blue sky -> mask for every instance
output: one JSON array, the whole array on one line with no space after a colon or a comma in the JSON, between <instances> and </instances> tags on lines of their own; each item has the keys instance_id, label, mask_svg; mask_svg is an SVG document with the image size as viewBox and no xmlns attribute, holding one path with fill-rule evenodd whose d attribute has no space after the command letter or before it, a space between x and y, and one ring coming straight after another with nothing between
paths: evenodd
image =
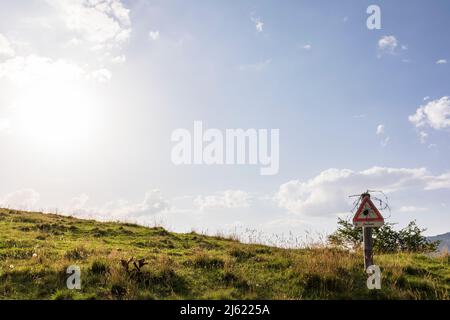
<instances>
[{"instance_id":1,"label":"blue sky","mask_svg":"<svg viewBox=\"0 0 450 320\"><path fill-rule=\"evenodd\" d=\"M450 74L449 70L450 54L450 4L446 1L284 1L206 1L34 0L29 2L3 1L0 5L0 141L2 152L0 159L0 203L5 206L60 212L100 219L122 219L147 224L160 222L177 231L204 230L209 232L256 229L266 234L291 232L302 236L306 230L321 233L333 231L338 216L350 217L351 204L346 196L369 189L381 189L388 194L392 209L388 221L404 225L414 218L432 234L449 232L450 171L448 160L450 153ZM203 121L204 127L225 130L231 128L280 129L280 169L277 175L261 176L256 166L175 166L171 161L171 133L178 128L192 129L195 120ZM381 30L368 30L366 9L373 3L381 8Z\"/></svg>"}]
</instances>

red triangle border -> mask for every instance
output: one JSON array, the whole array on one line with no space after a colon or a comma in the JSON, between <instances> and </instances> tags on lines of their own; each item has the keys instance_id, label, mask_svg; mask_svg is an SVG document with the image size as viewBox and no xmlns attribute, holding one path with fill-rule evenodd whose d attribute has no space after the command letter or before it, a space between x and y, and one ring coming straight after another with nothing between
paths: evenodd
<instances>
[{"instance_id":1,"label":"red triangle border","mask_svg":"<svg viewBox=\"0 0 450 320\"><path fill-rule=\"evenodd\" d=\"M370 197L365 196L363 199L353 219L353 222L357 222L376 221L381 221L385 222L383 217L379 211L373 203L370 198ZM366 203L367 203L378 217L376 218L364 218L366 219L359 218L359 216L364 208Z\"/></svg>"}]
</instances>

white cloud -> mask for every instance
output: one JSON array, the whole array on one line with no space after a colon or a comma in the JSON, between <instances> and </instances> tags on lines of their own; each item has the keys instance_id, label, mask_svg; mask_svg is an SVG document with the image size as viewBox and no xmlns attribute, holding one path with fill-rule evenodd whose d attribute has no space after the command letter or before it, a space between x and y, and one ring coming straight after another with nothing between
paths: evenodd
<instances>
[{"instance_id":1,"label":"white cloud","mask_svg":"<svg viewBox=\"0 0 450 320\"><path fill-rule=\"evenodd\" d=\"M100 206L89 206L89 196L83 193L74 198L63 208L62 212L68 214L72 214L82 218L92 218L105 221L121 220L124 221L136 221L135 219L141 220L142 224L150 221L152 217L158 214L164 214L168 212L170 208L168 201L162 197L160 190L154 189L146 192L143 200L136 203L132 203L128 201L122 200L111 201ZM40 194L32 189L23 189L8 194L2 198L0 196L0 206L10 208L22 210L38 210L36 205L40 199ZM38 209L47 212L51 212L55 209Z\"/></svg>"},{"instance_id":2,"label":"white cloud","mask_svg":"<svg viewBox=\"0 0 450 320\"><path fill-rule=\"evenodd\" d=\"M302 48L306 50L311 50L312 48L313 47L309 44L307 44L302 47Z\"/></svg>"},{"instance_id":3,"label":"white cloud","mask_svg":"<svg viewBox=\"0 0 450 320\"><path fill-rule=\"evenodd\" d=\"M236 208L249 207L252 198L250 194L244 191L240 190L225 190L227 191L219 192L213 195L203 196L199 196L194 199L194 205L201 210L213 208Z\"/></svg>"},{"instance_id":4,"label":"white cloud","mask_svg":"<svg viewBox=\"0 0 450 320\"><path fill-rule=\"evenodd\" d=\"M22 87L33 86L37 84L48 83L55 83L59 84L65 82L70 82L88 79L92 79L99 82L107 82L112 78L112 74L108 69L104 68L90 72L81 67L76 63L62 59L54 60L50 58L32 55L26 56L18 56L9 59L0 64L0 79L5 78L9 80L18 87Z\"/></svg>"},{"instance_id":5,"label":"white cloud","mask_svg":"<svg viewBox=\"0 0 450 320\"><path fill-rule=\"evenodd\" d=\"M445 59L438 59L440 60L436 61L436 64L446 64L447 62L447 60Z\"/></svg>"},{"instance_id":6,"label":"white cloud","mask_svg":"<svg viewBox=\"0 0 450 320\"><path fill-rule=\"evenodd\" d=\"M441 175L434 177L428 181L427 186L426 184L425 190L447 189L450 188L450 173L446 173Z\"/></svg>"},{"instance_id":7,"label":"white cloud","mask_svg":"<svg viewBox=\"0 0 450 320\"><path fill-rule=\"evenodd\" d=\"M142 214L146 215L147 214L153 214L158 213L165 210L169 208L169 203L163 198L161 193L159 189L155 189L146 192L144 199L142 202L132 206L128 208L128 211L132 213Z\"/></svg>"},{"instance_id":8,"label":"white cloud","mask_svg":"<svg viewBox=\"0 0 450 320\"><path fill-rule=\"evenodd\" d=\"M417 109L415 114L409 116L409 121L417 127L421 127L428 126L436 130L444 129L450 127L450 98L447 96L442 97L442 98L428 102L425 106L421 106Z\"/></svg>"},{"instance_id":9,"label":"white cloud","mask_svg":"<svg viewBox=\"0 0 450 320\"><path fill-rule=\"evenodd\" d=\"M154 41L158 40L160 38L160 34L159 31L149 31L149 38Z\"/></svg>"},{"instance_id":10,"label":"white cloud","mask_svg":"<svg viewBox=\"0 0 450 320\"><path fill-rule=\"evenodd\" d=\"M4 36L5 35L0 34L0 56L5 56L9 57L14 56L15 52L11 45L10 41Z\"/></svg>"},{"instance_id":11,"label":"white cloud","mask_svg":"<svg viewBox=\"0 0 450 320\"><path fill-rule=\"evenodd\" d=\"M427 133L424 131L420 131L418 135L419 135L420 142L423 144L427 142L426 141L428 137L428 133Z\"/></svg>"},{"instance_id":12,"label":"white cloud","mask_svg":"<svg viewBox=\"0 0 450 320\"><path fill-rule=\"evenodd\" d=\"M14 42L15 50L11 49L11 43L0 33L0 56L5 54L8 59L0 63L0 78L7 78L20 87L30 85L53 82L93 79L102 82L108 81L111 77L111 72L105 68L105 63L122 63L127 59L120 52L122 45L129 37L131 30L130 11L124 6L120 0L43 0L49 5L47 9L51 9L46 16L46 24L35 23L42 20L27 16L23 20L32 22L36 32L44 32L48 35L48 39L61 39L60 41L47 43L47 48L56 53L63 51L58 58L52 58L35 54L42 51L39 41L34 41L34 33L20 33L24 38ZM93 56L92 52L88 52L91 57L80 60L81 55L87 57L84 51L101 50ZM22 45L19 43L26 43L26 47Z\"/></svg>"},{"instance_id":13,"label":"white cloud","mask_svg":"<svg viewBox=\"0 0 450 320\"><path fill-rule=\"evenodd\" d=\"M399 212L404 213L408 213L423 212L428 210L429 209L424 207L408 206L401 206L398 210Z\"/></svg>"},{"instance_id":14,"label":"white cloud","mask_svg":"<svg viewBox=\"0 0 450 320\"><path fill-rule=\"evenodd\" d=\"M32 189L23 189L8 194L2 198L0 198L0 203L2 207L6 207L11 208L25 210L31 210L35 209L35 207L40 198L40 194Z\"/></svg>"},{"instance_id":15,"label":"white cloud","mask_svg":"<svg viewBox=\"0 0 450 320\"><path fill-rule=\"evenodd\" d=\"M130 11L124 6L120 0L47 0L47 2L57 10L60 18L64 23L68 30L72 32L79 38L92 44L94 49L101 49L119 45L128 39L131 31L131 24L129 14Z\"/></svg>"},{"instance_id":16,"label":"white cloud","mask_svg":"<svg viewBox=\"0 0 450 320\"><path fill-rule=\"evenodd\" d=\"M95 70L92 74L93 78L97 81L101 83L107 82L111 80L112 76L112 74L108 69L102 68L104 69Z\"/></svg>"},{"instance_id":17,"label":"white cloud","mask_svg":"<svg viewBox=\"0 0 450 320\"><path fill-rule=\"evenodd\" d=\"M391 53L395 53L394 52L398 46L398 41L395 36L389 35L391 36L383 36L383 37L379 39L378 44L379 49L385 52Z\"/></svg>"},{"instance_id":18,"label":"white cloud","mask_svg":"<svg viewBox=\"0 0 450 320\"><path fill-rule=\"evenodd\" d=\"M387 137L384 137L380 143L382 147L386 147L389 143L391 139L390 136L385 136Z\"/></svg>"},{"instance_id":19,"label":"white cloud","mask_svg":"<svg viewBox=\"0 0 450 320\"><path fill-rule=\"evenodd\" d=\"M49 58L32 55L27 56L18 56L11 58L0 64L0 78L4 77L12 81L15 85L22 86L31 85L45 81L71 81L79 78L84 74L84 70L82 68L75 64L62 59L57 60L53 60Z\"/></svg>"},{"instance_id":20,"label":"white cloud","mask_svg":"<svg viewBox=\"0 0 450 320\"><path fill-rule=\"evenodd\" d=\"M264 28L264 22L258 17L254 17L252 14L251 19L251 20L255 25L256 31L259 32L263 32Z\"/></svg>"},{"instance_id":21,"label":"white cloud","mask_svg":"<svg viewBox=\"0 0 450 320\"><path fill-rule=\"evenodd\" d=\"M429 100L431 98L428 96L426 96L422 99L425 101Z\"/></svg>"},{"instance_id":22,"label":"white cloud","mask_svg":"<svg viewBox=\"0 0 450 320\"><path fill-rule=\"evenodd\" d=\"M260 32L264 31L263 30L263 27L264 23L262 21L258 21L255 26L257 31Z\"/></svg>"},{"instance_id":23,"label":"white cloud","mask_svg":"<svg viewBox=\"0 0 450 320\"><path fill-rule=\"evenodd\" d=\"M81 40L75 37L73 38L66 43L66 46L69 47L75 47L81 44Z\"/></svg>"},{"instance_id":24,"label":"white cloud","mask_svg":"<svg viewBox=\"0 0 450 320\"><path fill-rule=\"evenodd\" d=\"M377 127L376 132L377 135L382 137L382 139L380 143L382 147L383 147L387 146L390 141L390 136L387 136L385 133L385 127L383 124L379 124Z\"/></svg>"},{"instance_id":25,"label":"white cloud","mask_svg":"<svg viewBox=\"0 0 450 320\"><path fill-rule=\"evenodd\" d=\"M125 63L126 61L126 56L124 55L118 55L120 56L116 56L112 58L111 57L111 62L114 63Z\"/></svg>"},{"instance_id":26,"label":"white cloud","mask_svg":"<svg viewBox=\"0 0 450 320\"><path fill-rule=\"evenodd\" d=\"M381 135L385 133L385 126L382 124L381 124L377 126L376 133L377 135Z\"/></svg>"},{"instance_id":27,"label":"white cloud","mask_svg":"<svg viewBox=\"0 0 450 320\"><path fill-rule=\"evenodd\" d=\"M70 202L68 209L70 212L81 210L85 207L89 199L88 194L87 196L84 192L83 194L73 198Z\"/></svg>"},{"instance_id":28,"label":"white cloud","mask_svg":"<svg viewBox=\"0 0 450 320\"><path fill-rule=\"evenodd\" d=\"M337 214L341 212L347 212L351 204L348 196L368 189L375 190L382 190L387 193L394 192L411 188L418 188L421 190L431 190L445 188L450 188L450 173L438 176L428 175L426 168L399 168L373 167L369 169L361 171L355 171L347 169L329 169L322 172L314 178L303 182L298 180L293 180L281 185L275 196L276 201L280 207L285 209L292 213L304 215L328 215Z\"/></svg>"},{"instance_id":29,"label":"white cloud","mask_svg":"<svg viewBox=\"0 0 450 320\"><path fill-rule=\"evenodd\" d=\"M101 220L111 220L116 219L123 220L139 218L147 218L157 214L166 212L170 207L168 201L163 198L159 189L147 191L142 201L135 203L131 203L125 200L118 200L107 203L99 207L91 206L86 205L89 199L86 193L74 198L66 209L66 211L81 217L94 217Z\"/></svg>"}]
</instances>

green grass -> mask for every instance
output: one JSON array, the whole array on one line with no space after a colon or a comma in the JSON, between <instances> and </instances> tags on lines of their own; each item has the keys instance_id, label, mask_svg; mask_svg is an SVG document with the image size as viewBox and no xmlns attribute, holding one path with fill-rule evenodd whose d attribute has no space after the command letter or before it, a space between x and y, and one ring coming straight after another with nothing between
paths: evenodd
<instances>
[{"instance_id":1,"label":"green grass","mask_svg":"<svg viewBox=\"0 0 450 320\"><path fill-rule=\"evenodd\" d=\"M252 244L244 244L232 239L207 236L195 233L179 234L168 232L161 227L147 228L131 224L107 223L56 215L0 209L0 299L449 299L450 275L449 256L432 258L425 255L401 253L375 256L375 262L382 269L382 290L367 290L361 254L330 248L284 249ZM67 290L66 285L66 268L71 265L77 265L81 267L82 290ZM133 256L135 260L144 259L148 263L138 272L131 263L127 272L121 260L129 260Z\"/></svg>"}]
</instances>

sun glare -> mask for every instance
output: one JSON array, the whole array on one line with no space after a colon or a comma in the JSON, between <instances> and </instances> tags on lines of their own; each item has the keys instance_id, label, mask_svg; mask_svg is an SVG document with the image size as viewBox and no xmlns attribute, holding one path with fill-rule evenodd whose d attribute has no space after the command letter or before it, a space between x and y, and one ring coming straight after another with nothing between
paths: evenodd
<instances>
[{"instance_id":1,"label":"sun glare","mask_svg":"<svg viewBox=\"0 0 450 320\"><path fill-rule=\"evenodd\" d=\"M95 105L93 98L85 88L63 84L45 84L47 85L36 86L24 94L24 97L19 100L15 107L19 129L24 138L33 143L43 144L51 148L56 147L60 148L69 145L86 143L92 130L93 126Z\"/></svg>"}]
</instances>

